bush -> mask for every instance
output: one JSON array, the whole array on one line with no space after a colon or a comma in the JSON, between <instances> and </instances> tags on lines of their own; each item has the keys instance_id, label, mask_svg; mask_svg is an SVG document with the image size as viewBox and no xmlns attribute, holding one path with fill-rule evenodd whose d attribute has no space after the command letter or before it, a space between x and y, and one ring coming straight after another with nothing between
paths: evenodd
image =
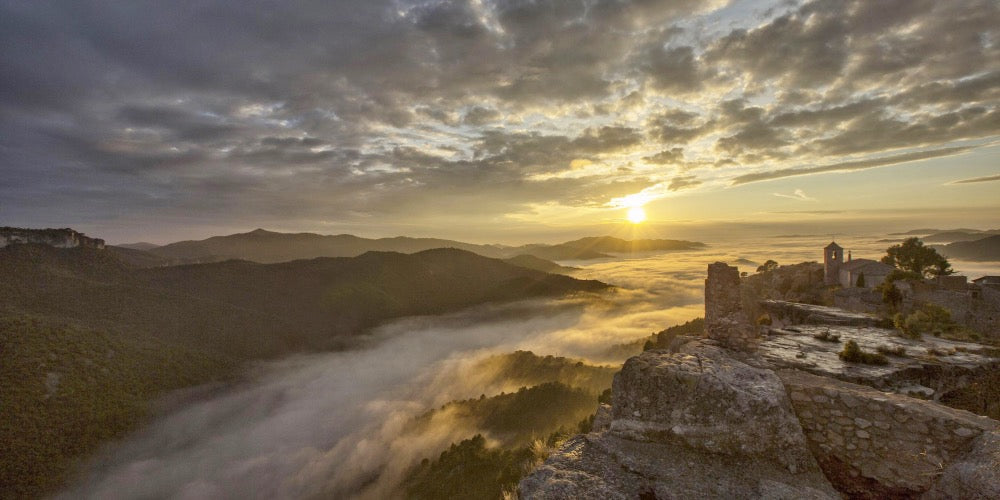
<instances>
[{"instance_id":1,"label":"bush","mask_svg":"<svg viewBox=\"0 0 1000 500\"><path fill-rule=\"evenodd\" d=\"M875 349L880 353L886 355L890 355L900 357L906 357L906 351L904 347L900 346L896 346L894 347L886 345L880 345Z\"/></svg>"},{"instance_id":2,"label":"bush","mask_svg":"<svg viewBox=\"0 0 1000 500\"><path fill-rule=\"evenodd\" d=\"M813 338L823 341L836 343L840 343L840 336L836 334L832 334L827 330L823 330L825 331L813 335Z\"/></svg>"},{"instance_id":3,"label":"bush","mask_svg":"<svg viewBox=\"0 0 1000 500\"><path fill-rule=\"evenodd\" d=\"M932 304L924 304L917 310L908 315L897 314L894 318L894 325L904 337L915 339L919 339L925 334L930 334L936 336L953 333L962 330L961 326L954 322L949 311L942 307Z\"/></svg>"},{"instance_id":4,"label":"bush","mask_svg":"<svg viewBox=\"0 0 1000 500\"><path fill-rule=\"evenodd\" d=\"M844 348L839 354L840 359L846 362L858 363L876 365L883 365L888 364L888 360L886 356L880 353L870 353L862 350L855 340L850 340L845 344Z\"/></svg>"}]
</instances>

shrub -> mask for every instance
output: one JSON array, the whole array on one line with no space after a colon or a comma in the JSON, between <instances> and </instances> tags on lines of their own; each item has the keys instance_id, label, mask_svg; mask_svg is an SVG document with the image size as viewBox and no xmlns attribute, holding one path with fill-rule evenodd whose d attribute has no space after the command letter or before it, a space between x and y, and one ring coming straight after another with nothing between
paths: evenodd
<instances>
[{"instance_id":1,"label":"shrub","mask_svg":"<svg viewBox=\"0 0 1000 500\"><path fill-rule=\"evenodd\" d=\"M840 343L840 335L835 334L831 334L828 330L823 330L825 331L813 335L813 338L823 341L835 343Z\"/></svg>"},{"instance_id":2,"label":"shrub","mask_svg":"<svg viewBox=\"0 0 1000 500\"><path fill-rule=\"evenodd\" d=\"M880 353L886 355L890 355L900 357L906 357L906 352L905 348L901 346L897 346L893 347L888 345L880 345L875 349Z\"/></svg>"},{"instance_id":3,"label":"shrub","mask_svg":"<svg viewBox=\"0 0 1000 500\"><path fill-rule=\"evenodd\" d=\"M840 359L846 362L879 365L883 365L888 364L888 360L885 355L878 353L872 353L863 351L855 340L850 340L845 344L844 348L839 354Z\"/></svg>"},{"instance_id":4,"label":"shrub","mask_svg":"<svg viewBox=\"0 0 1000 500\"><path fill-rule=\"evenodd\" d=\"M962 329L958 324L954 322L949 311L942 307L932 304L924 304L917 310L908 315L897 314L894 318L895 327L906 337L919 340L923 334L931 334L935 336L939 336L956 332Z\"/></svg>"}]
</instances>

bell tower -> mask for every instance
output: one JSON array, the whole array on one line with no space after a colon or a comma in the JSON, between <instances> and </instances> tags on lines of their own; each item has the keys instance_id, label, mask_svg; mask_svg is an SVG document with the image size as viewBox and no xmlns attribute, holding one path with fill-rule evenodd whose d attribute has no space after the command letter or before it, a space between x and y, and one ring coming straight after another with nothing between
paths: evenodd
<instances>
[{"instance_id":1,"label":"bell tower","mask_svg":"<svg viewBox=\"0 0 1000 500\"><path fill-rule=\"evenodd\" d=\"M843 265L843 248L834 242L832 242L824 248L824 260L825 278L824 283L827 285L834 285L839 283L839 270L842 263Z\"/></svg>"}]
</instances>

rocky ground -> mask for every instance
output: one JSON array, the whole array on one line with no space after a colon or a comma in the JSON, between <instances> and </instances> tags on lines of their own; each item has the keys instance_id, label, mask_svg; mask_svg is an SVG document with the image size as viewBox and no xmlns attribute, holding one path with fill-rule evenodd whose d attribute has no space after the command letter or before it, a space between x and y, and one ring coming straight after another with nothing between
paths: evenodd
<instances>
[{"instance_id":1,"label":"rocky ground","mask_svg":"<svg viewBox=\"0 0 1000 500\"><path fill-rule=\"evenodd\" d=\"M935 400L944 394L965 384L969 378L993 370L1000 370L1000 359L989 356L992 352L989 347L974 343L954 341L928 336L918 340L901 337L896 330L875 327L875 317L828 307L773 301L765 305L770 311L783 310L788 313L784 317L807 319L809 323L791 323L776 319L774 324L765 330L759 346L759 354L776 367L800 369L814 374L832 377L881 389ZM880 365L845 362L837 355L843 350L845 343L854 340L865 352L884 353L888 364Z\"/></svg>"},{"instance_id":2,"label":"rocky ground","mask_svg":"<svg viewBox=\"0 0 1000 500\"><path fill-rule=\"evenodd\" d=\"M778 321L757 340L755 352L728 349L718 340L679 337L669 349L650 350L627 361L615 379L612 405L599 408L593 432L572 438L519 484L522 498L772 498L1000 498L1000 432L996 421L937 404L934 399L982 372L1000 369L1000 361L979 345L931 338L920 341L900 338L892 331L875 327L873 318L828 308L783 303L766 306L791 311L785 318L809 319L809 325ZM849 364L837 357L848 340L855 340L865 352L888 352L886 365Z\"/></svg>"}]
</instances>

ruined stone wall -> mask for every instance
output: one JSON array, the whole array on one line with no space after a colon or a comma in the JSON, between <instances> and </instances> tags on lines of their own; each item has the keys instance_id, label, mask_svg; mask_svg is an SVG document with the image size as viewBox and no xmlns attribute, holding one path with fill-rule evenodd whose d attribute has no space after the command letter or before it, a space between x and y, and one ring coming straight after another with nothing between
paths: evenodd
<instances>
[{"instance_id":1,"label":"ruined stone wall","mask_svg":"<svg viewBox=\"0 0 1000 500\"><path fill-rule=\"evenodd\" d=\"M0 248L13 244L43 244L58 248L69 248L84 247L102 249L106 246L103 239L90 238L81 233L68 228L60 229L30 229L7 227L1 227L0 232Z\"/></svg>"},{"instance_id":2,"label":"ruined stone wall","mask_svg":"<svg viewBox=\"0 0 1000 500\"><path fill-rule=\"evenodd\" d=\"M757 345L756 329L744 312L741 295L739 269L720 262L708 265L708 274L705 284L705 320L706 336L719 342L725 347L743 351L754 351Z\"/></svg>"},{"instance_id":3,"label":"ruined stone wall","mask_svg":"<svg viewBox=\"0 0 1000 500\"><path fill-rule=\"evenodd\" d=\"M948 466L968 453L981 435L998 430L998 423L990 419L925 401L797 371L779 371L780 375L813 453L827 476L842 491L866 495L911 495L929 490Z\"/></svg>"}]
</instances>

